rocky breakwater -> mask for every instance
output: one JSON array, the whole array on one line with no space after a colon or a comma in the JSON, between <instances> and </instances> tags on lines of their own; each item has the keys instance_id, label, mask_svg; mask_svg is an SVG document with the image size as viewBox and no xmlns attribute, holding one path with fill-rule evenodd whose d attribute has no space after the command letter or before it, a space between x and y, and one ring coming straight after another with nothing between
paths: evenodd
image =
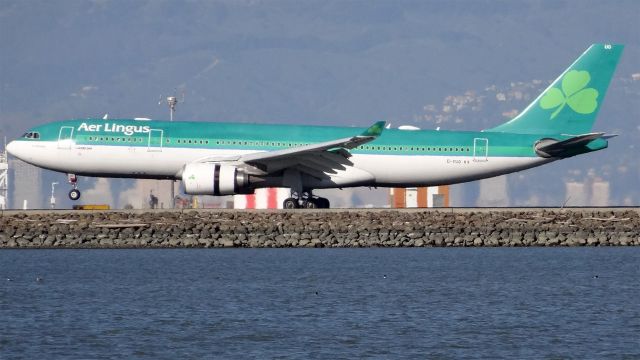
<instances>
[{"instance_id":1,"label":"rocky breakwater","mask_svg":"<svg viewBox=\"0 0 640 360\"><path fill-rule=\"evenodd\" d=\"M589 210L559 210L477 211L443 210L415 211L244 211L132 212L76 212L14 213L0 217L0 248L160 248L203 247L400 247L543 246L621 246L640 245L640 212L636 210L593 211Z\"/></svg>"}]
</instances>

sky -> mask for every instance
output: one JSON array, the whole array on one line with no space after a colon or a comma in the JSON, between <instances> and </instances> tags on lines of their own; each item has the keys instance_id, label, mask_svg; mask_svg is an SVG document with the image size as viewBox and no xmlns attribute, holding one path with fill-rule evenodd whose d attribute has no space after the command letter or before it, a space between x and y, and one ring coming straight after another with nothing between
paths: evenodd
<instances>
[{"instance_id":1,"label":"sky","mask_svg":"<svg viewBox=\"0 0 640 360\"><path fill-rule=\"evenodd\" d=\"M640 72L640 3L636 1L223 1L104 0L16 1L0 0L0 135L13 139L33 125L67 118L108 117L142 117L168 119L166 104L157 105L161 96L184 94L185 102L178 105L177 120L288 123L364 126L383 119L395 126L406 124L429 128L480 130L503 122L527 104L526 100L562 71L593 42L624 43L626 48L595 127L599 130L621 134L608 150L508 177L511 204L557 204L564 196L564 183L575 179L602 178L612 183L611 205L640 204L640 165L633 153L640 138L640 86L631 76ZM461 188L463 204L473 205L479 191L477 183ZM470 107L451 114L442 109L463 98ZM383 193L364 193L362 203L386 201ZM51 181L64 181L64 174L44 173L43 189ZM105 183L116 193L132 185L119 180ZM496 101L497 94L514 94L506 101ZM86 186L93 186L96 179L84 179Z\"/></svg>"}]
</instances>

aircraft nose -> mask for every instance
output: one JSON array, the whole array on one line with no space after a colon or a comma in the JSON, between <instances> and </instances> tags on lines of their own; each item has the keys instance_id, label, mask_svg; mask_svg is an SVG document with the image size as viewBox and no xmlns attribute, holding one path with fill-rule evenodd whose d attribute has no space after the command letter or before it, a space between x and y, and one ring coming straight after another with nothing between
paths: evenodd
<instances>
[{"instance_id":1,"label":"aircraft nose","mask_svg":"<svg viewBox=\"0 0 640 360\"><path fill-rule=\"evenodd\" d=\"M11 141L12 142L8 142L10 143L6 145L6 151L10 154L14 156L15 156L16 146L17 146L15 141Z\"/></svg>"}]
</instances>

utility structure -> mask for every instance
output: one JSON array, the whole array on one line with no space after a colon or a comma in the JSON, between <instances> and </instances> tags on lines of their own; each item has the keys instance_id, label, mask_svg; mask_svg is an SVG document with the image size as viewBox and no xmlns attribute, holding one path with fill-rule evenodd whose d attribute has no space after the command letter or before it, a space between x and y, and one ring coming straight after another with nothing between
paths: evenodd
<instances>
[{"instance_id":1,"label":"utility structure","mask_svg":"<svg viewBox=\"0 0 640 360\"><path fill-rule=\"evenodd\" d=\"M9 168L8 163L8 159L5 145L0 153L0 209L4 210L7 208L8 196L8 170ZM6 144L6 139L4 143Z\"/></svg>"},{"instance_id":2,"label":"utility structure","mask_svg":"<svg viewBox=\"0 0 640 360\"><path fill-rule=\"evenodd\" d=\"M54 209L56 204L55 191L55 186L58 185L58 182L52 182L51 184L51 188L50 205L51 209Z\"/></svg>"},{"instance_id":3,"label":"utility structure","mask_svg":"<svg viewBox=\"0 0 640 360\"><path fill-rule=\"evenodd\" d=\"M177 105L179 101L177 96L166 96L166 102L169 108L170 112L170 121L174 121L173 120ZM171 180L170 187L170 198L171 196L170 205L171 209L175 208L175 180ZM162 104L163 100L161 95L159 100L158 105ZM184 91L182 94L182 98L179 102L184 102Z\"/></svg>"},{"instance_id":4,"label":"utility structure","mask_svg":"<svg viewBox=\"0 0 640 360\"><path fill-rule=\"evenodd\" d=\"M169 108L170 112L170 121L174 121L173 120L177 105L180 102L184 102L185 97L183 91L182 95L182 99L178 100L177 96L170 96L166 97L164 101L161 94L160 99L158 102L158 106L159 104L160 106L165 100Z\"/></svg>"}]
</instances>

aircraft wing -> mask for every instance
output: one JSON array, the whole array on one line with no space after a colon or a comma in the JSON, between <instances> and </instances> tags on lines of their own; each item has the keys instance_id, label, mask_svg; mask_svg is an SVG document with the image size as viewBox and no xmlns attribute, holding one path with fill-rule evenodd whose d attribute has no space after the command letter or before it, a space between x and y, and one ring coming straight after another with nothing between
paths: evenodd
<instances>
[{"instance_id":1,"label":"aircraft wing","mask_svg":"<svg viewBox=\"0 0 640 360\"><path fill-rule=\"evenodd\" d=\"M375 139L382 133L386 121L378 121L360 134L351 137L273 151L258 152L230 157L210 157L198 160L197 162L230 162L246 168L249 172L259 174L268 174L292 167L316 177L322 177L326 173L333 173L338 170L343 170L352 163L347 159L352 155L346 150L352 149Z\"/></svg>"}]
</instances>

